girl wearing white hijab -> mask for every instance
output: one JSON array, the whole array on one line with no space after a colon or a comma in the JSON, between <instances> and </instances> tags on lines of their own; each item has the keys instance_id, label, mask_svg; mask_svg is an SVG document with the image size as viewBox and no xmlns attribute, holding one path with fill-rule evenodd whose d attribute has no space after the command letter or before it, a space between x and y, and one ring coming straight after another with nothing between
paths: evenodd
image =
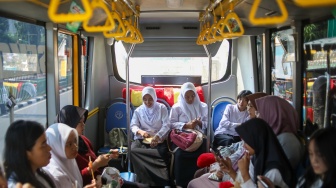
<instances>
[{"instance_id":1,"label":"girl wearing white hijab","mask_svg":"<svg viewBox=\"0 0 336 188\"><path fill-rule=\"evenodd\" d=\"M46 130L47 140L47 144L52 148L51 152L52 156L51 157L50 162L44 169L50 172L55 180L56 187L81 188L83 187L83 181L75 159L78 153L78 137L76 129L70 127L62 123L57 123L52 125ZM88 187L92 187L91 183Z\"/></svg>"},{"instance_id":2,"label":"girl wearing white hijab","mask_svg":"<svg viewBox=\"0 0 336 188\"><path fill-rule=\"evenodd\" d=\"M145 87L142 91L143 104L136 109L132 118L130 127L134 135L134 141L131 146L131 157L132 163L139 182L153 186L170 186L170 181L168 169L169 169L168 163L169 159L167 144L165 138L169 130L168 109L162 104L157 102L157 97L154 88L150 87Z\"/></svg>"},{"instance_id":3,"label":"girl wearing white hijab","mask_svg":"<svg viewBox=\"0 0 336 188\"><path fill-rule=\"evenodd\" d=\"M178 103L174 104L171 110L170 117L170 121L172 129L196 129L200 131L204 134L207 127L207 121L208 109L207 104L201 102L194 86L193 83L187 82L182 85L180 94L178 98ZM179 149L178 148L174 154L174 173L177 187L187 187L188 183L193 179L194 174L198 168L196 164L197 164L197 159L199 155L205 152L205 144L204 140L202 146L193 152L189 152ZM176 147L174 143L172 147Z\"/></svg>"}]
</instances>

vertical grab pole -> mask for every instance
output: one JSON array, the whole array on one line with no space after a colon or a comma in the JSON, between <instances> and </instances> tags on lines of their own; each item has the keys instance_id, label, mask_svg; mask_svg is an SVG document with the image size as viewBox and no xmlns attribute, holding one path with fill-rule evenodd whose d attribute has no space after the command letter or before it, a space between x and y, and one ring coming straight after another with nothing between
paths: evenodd
<instances>
[{"instance_id":1,"label":"vertical grab pole","mask_svg":"<svg viewBox=\"0 0 336 188\"><path fill-rule=\"evenodd\" d=\"M207 140L206 151L209 152L210 146L210 132L212 128L211 121L211 115L212 111L211 102L211 87L212 69L212 58L210 53L206 45L203 45L205 51L209 59L208 80L208 92L207 101L209 105L208 106L208 119L207 126L208 124L207 131Z\"/></svg>"},{"instance_id":2,"label":"vertical grab pole","mask_svg":"<svg viewBox=\"0 0 336 188\"><path fill-rule=\"evenodd\" d=\"M127 55L125 66L126 66L126 108L127 130L128 148L127 156L128 162L128 172L131 172L131 163L130 159L131 145L131 138L130 121L130 101L129 84L129 58L132 53L135 46L135 44L132 44L130 47L129 51Z\"/></svg>"}]
</instances>

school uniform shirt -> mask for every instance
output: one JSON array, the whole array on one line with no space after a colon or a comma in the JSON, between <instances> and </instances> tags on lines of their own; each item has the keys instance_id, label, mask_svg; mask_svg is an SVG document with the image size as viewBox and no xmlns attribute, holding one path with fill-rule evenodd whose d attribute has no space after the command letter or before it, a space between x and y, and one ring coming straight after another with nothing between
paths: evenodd
<instances>
[{"instance_id":1,"label":"school uniform shirt","mask_svg":"<svg viewBox=\"0 0 336 188\"><path fill-rule=\"evenodd\" d=\"M323 182L320 178L318 179L312 184L310 188L315 188L322 187L323 183ZM297 188L299 188L304 184L305 180L304 178L300 178L298 183L296 187Z\"/></svg>"},{"instance_id":2,"label":"school uniform shirt","mask_svg":"<svg viewBox=\"0 0 336 188\"><path fill-rule=\"evenodd\" d=\"M215 131L214 135L221 134L228 134L234 136L238 136L237 132L235 130L236 127L249 119L249 115L247 110L243 111L240 111L238 107L238 104L228 104L226 107L221 120L218 127Z\"/></svg>"},{"instance_id":3,"label":"school uniform shirt","mask_svg":"<svg viewBox=\"0 0 336 188\"><path fill-rule=\"evenodd\" d=\"M74 187L79 188L83 188L83 182L82 177L75 159L69 159L66 157L65 148L66 142L71 132L75 132L77 138L78 137L76 129L74 129L62 123L57 123L50 126L46 131L47 140L47 144L52 148L51 152L52 156L51 155L50 163L45 167L42 168L49 172L53 177L55 181L56 187L62 187L72 188Z\"/></svg>"},{"instance_id":4,"label":"school uniform shirt","mask_svg":"<svg viewBox=\"0 0 336 188\"><path fill-rule=\"evenodd\" d=\"M283 188L288 188L288 186L283 180L280 171L277 169L270 169L265 175L265 177L269 178L273 183L276 186ZM253 182L252 179L249 179L249 180L245 182L240 184L241 188L256 188L257 186L256 182Z\"/></svg>"},{"instance_id":5,"label":"school uniform shirt","mask_svg":"<svg viewBox=\"0 0 336 188\"><path fill-rule=\"evenodd\" d=\"M177 129L182 130L184 126L187 122L191 121L194 119L201 117L202 124L202 128L201 128L198 126L196 126L196 129L200 131L204 134L207 127L207 123L208 117L207 118L208 111L206 103L200 102L200 105L201 107L198 114L199 117L195 117L197 116L196 114L194 117L190 118L183 109L181 105L181 103L178 103L174 104L171 110L170 116L171 128L173 129Z\"/></svg>"},{"instance_id":6,"label":"school uniform shirt","mask_svg":"<svg viewBox=\"0 0 336 188\"><path fill-rule=\"evenodd\" d=\"M35 175L38 181L42 184L44 188L52 188L52 187L48 182L48 181L43 178L45 177L43 177L37 173L35 173ZM12 176L9 176L7 183L8 188L16 188L16 184L18 183L20 183L14 180L14 175L15 177L14 173L12 174L10 175ZM49 176L51 181L53 181L53 183L55 183L52 177L52 176L48 171L44 171L45 174Z\"/></svg>"},{"instance_id":7,"label":"school uniform shirt","mask_svg":"<svg viewBox=\"0 0 336 188\"><path fill-rule=\"evenodd\" d=\"M139 134L137 134L137 131L141 129L141 130L145 131L151 135L152 136L158 135L161 139L166 135L169 130L169 125L168 112L167 108L163 104L156 102L155 102L151 108L153 109L149 109L143 104L136 109L133 115L131 122L131 131L133 132L135 140L139 139L143 139L143 137Z\"/></svg>"}]
</instances>

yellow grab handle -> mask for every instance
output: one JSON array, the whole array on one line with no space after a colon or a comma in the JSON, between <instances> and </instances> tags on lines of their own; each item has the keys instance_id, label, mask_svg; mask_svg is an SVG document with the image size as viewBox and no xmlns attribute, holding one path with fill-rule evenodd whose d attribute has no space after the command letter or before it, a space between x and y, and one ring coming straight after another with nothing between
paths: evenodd
<instances>
[{"instance_id":1,"label":"yellow grab handle","mask_svg":"<svg viewBox=\"0 0 336 188\"><path fill-rule=\"evenodd\" d=\"M84 12L79 12L81 11L77 10L78 7L77 5L73 5L74 2L72 2L71 7L73 7L75 11L77 11L77 13L73 13L71 12L64 14L66 13L57 13L58 8L61 3L61 0L51 0L49 6L48 11L48 15L51 21L55 22L56 23L77 22L81 22L89 19L92 15L92 10L88 0L81 0L84 10Z\"/></svg>"},{"instance_id":2,"label":"yellow grab handle","mask_svg":"<svg viewBox=\"0 0 336 188\"><path fill-rule=\"evenodd\" d=\"M223 34L228 36L229 37L238 37L243 35L244 33L244 28L239 18L236 13L232 12L230 12L226 17L224 21L225 24L224 25L228 27L229 33L223 33ZM234 25L233 26L233 21L231 20L235 20L237 22L238 26L238 27L240 31L236 32L233 31Z\"/></svg>"},{"instance_id":3,"label":"yellow grab handle","mask_svg":"<svg viewBox=\"0 0 336 188\"><path fill-rule=\"evenodd\" d=\"M83 28L88 32L101 32L106 31L113 30L115 26L115 23L112 17L108 8L104 2L100 0L92 0L91 5L92 10L102 9L104 13L105 13L107 17L104 25L90 26L89 23L90 19L84 21L83 24Z\"/></svg>"},{"instance_id":4,"label":"yellow grab handle","mask_svg":"<svg viewBox=\"0 0 336 188\"><path fill-rule=\"evenodd\" d=\"M118 26L116 27L112 30L104 31L103 33L106 38L122 37L125 36L126 33L126 29L124 25L123 20L122 20L117 12L111 12L111 15L114 21Z\"/></svg>"},{"instance_id":5,"label":"yellow grab handle","mask_svg":"<svg viewBox=\"0 0 336 188\"><path fill-rule=\"evenodd\" d=\"M281 14L280 16L268 17L256 18L255 16L259 5L261 0L254 0L249 16L249 19L252 24L257 25L267 25L278 24L282 23L286 21L288 17L288 13L286 8L283 2L283 0L276 0L280 10ZM319 0L315 0L317 1Z\"/></svg>"},{"instance_id":6,"label":"yellow grab handle","mask_svg":"<svg viewBox=\"0 0 336 188\"><path fill-rule=\"evenodd\" d=\"M336 1L334 0L294 0L295 4L297 4L299 6L306 7L319 6L323 6L336 5Z\"/></svg>"}]
</instances>

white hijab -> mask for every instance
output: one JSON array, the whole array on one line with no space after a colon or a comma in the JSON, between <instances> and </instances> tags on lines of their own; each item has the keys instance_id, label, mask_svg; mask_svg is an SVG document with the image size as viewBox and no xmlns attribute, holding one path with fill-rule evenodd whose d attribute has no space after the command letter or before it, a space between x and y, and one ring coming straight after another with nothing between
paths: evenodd
<instances>
[{"instance_id":1,"label":"white hijab","mask_svg":"<svg viewBox=\"0 0 336 188\"><path fill-rule=\"evenodd\" d=\"M178 98L178 102L180 105L182 109L182 110L187 116L189 120L190 121L191 121L202 116L201 106L201 102L199 97L196 91L196 89L193 83L189 82L185 82L181 87L181 91L180 94ZM195 96L194 100L192 104L188 104L185 99L184 97L186 92L190 90L194 92Z\"/></svg>"},{"instance_id":2,"label":"white hijab","mask_svg":"<svg viewBox=\"0 0 336 188\"><path fill-rule=\"evenodd\" d=\"M55 123L49 127L46 131L47 140L47 144L52 148L51 152L52 156L50 162L45 169L49 171L52 174L58 170L64 175L70 178L73 184L77 181L78 185L77 187L83 187L83 182L82 177L75 159L69 159L66 157L65 148L66 143L71 131L75 133L77 139L78 135L76 130L65 124L61 123ZM63 187L68 187L70 186L63 181L60 181L59 184ZM77 143L78 146L78 139Z\"/></svg>"},{"instance_id":3,"label":"white hijab","mask_svg":"<svg viewBox=\"0 0 336 188\"><path fill-rule=\"evenodd\" d=\"M160 107L158 103L157 102L156 103L157 99L156 93L154 88L150 87L145 87L142 91L142 98L147 94L148 94L152 97L154 102L152 106L149 108L146 106L144 102L143 103L141 110L143 111L145 115L144 120L147 124L151 125L151 124L159 119L160 115Z\"/></svg>"}]
</instances>

